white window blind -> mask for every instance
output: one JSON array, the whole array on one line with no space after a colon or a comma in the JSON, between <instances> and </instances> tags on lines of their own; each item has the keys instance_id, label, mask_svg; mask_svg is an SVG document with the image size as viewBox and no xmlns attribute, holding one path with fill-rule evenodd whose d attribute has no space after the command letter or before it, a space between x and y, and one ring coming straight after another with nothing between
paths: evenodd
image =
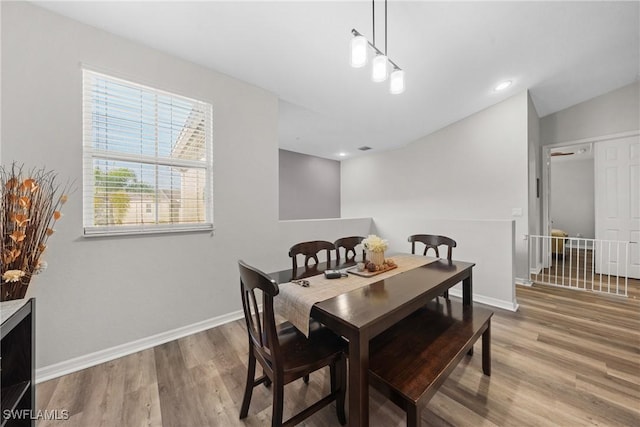
<instances>
[{"instance_id":1,"label":"white window blind","mask_svg":"<svg viewBox=\"0 0 640 427\"><path fill-rule=\"evenodd\" d=\"M85 235L135 234L140 233L213 229L212 152L211 148L212 108L210 104L180 96L87 70L83 70L83 211Z\"/></svg>"}]
</instances>

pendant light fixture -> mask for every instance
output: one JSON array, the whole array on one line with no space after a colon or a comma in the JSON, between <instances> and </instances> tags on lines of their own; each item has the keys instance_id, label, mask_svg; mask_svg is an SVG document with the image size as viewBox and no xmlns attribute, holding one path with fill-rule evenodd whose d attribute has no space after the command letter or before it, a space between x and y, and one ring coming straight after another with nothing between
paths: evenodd
<instances>
[{"instance_id":1,"label":"pendant light fixture","mask_svg":"<svg viewBox=\"0 0 640 427\"><path fill-rule=\"evenodd\" d=\"M366 65L367 61L367 51L368 43L367 39L363 36L359 35L354 37L351 41L351 63L352 67L356 68L360 68Z\"/></svg>"},{"instance_id":2,"label":"pendant light fixture","mask_svg":"<svg viewBox=\"0 0 640 427\"><path fill-rule=\"evenodd\" d=\"M369 53L369 47L371 47L375 55L372 61L372 70L371 77L374 82L382 82L389 78L390 82L389 91L393 94L399 94L405 91L404 71L388 58L387 51L387 0L385 0L385 51L383 52L375 45L375 0L372 0L372 18L373 42L369 42L364 36L355 29L351 31L354 37L351 41L351 65L356 68L361 68L367 64Z\"/></svg>"},{"instance_id":3,"label":"pendant light fixture","mask_svg":"<svg viewBox=\"0 0 640 427\"><path fill-rule=\"evenodd\" d=\"M373 60L372 65L372 81L377 82L384 82L387 78L388 72L387 67L388 63L388 59L385 55L377 54Z\"/></svg>"},{"instance_id":4,"label":"pendant light fixture","mask_svg":"<svg viewBox=\"0 0 640 427\"><path fill-rule=\"evenodd\" d=\"M390 93L395 94L399 94L405 91L404 77L404 70L399 69L395 69L390 76Z\"/></svg>"}]
</instances>

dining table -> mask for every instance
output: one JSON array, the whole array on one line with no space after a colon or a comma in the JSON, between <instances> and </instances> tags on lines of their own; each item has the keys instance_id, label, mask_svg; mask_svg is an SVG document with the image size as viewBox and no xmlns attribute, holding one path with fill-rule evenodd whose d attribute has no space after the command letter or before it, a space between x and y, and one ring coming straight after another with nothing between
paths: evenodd
<instances>
[{"instance_id":1,"label":"dining table","mask_svg":"<svg viewBox=\"0 0 640 427\"><path fill-rule=\"evenodd\" d=\"M361 286L313 303L309 316L348 340L348 357L349 361L348 382L348 426L369 426L369 343L375 337L411 314L458 283L462 282L463 305L467 306L472 304L472 271L475 263L435 258L423 257L428 259L425 264L409 268L390 275L386 273L368 278ZM302 276L309 278L322 274L325 269L340 269L347 272L355 263L335 265L331 261L320 263L312 267L312 272L284 270L272 273L269 275L280 284L281 294L285 293L287 282ZM417 257L417 255L398 254L402 257Z\"/></svg>"}]
</instances>

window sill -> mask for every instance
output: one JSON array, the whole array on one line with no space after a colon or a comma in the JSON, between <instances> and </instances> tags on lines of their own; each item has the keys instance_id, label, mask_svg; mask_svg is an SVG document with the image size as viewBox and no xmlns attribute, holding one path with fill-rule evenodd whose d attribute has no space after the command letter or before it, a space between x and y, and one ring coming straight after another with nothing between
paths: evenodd
<instances>
[{"instance_id":1,"label":"window sill","mask_svg":"<svg viewBox=\"0 0 640 427\"><path fill-rule=\"evenodd\" d=\"M102 227L84 227L83 237L87 238L104 237L133 236L153 235L160 234L191 233L200 233L204 232L213 233L215 229L213 224L182 225L168 226L167 227L157 226L145 228L135 227L124 227L116 229L109 229Z\"/></svg>"}]
</instances>

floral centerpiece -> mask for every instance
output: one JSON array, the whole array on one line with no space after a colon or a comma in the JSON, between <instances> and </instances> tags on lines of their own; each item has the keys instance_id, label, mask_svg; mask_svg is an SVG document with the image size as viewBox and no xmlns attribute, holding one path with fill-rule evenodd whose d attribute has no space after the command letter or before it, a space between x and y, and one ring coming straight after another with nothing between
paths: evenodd
<instances>
[{"instance_id":1,"label":"floral centerpiece","mask_svg":"<svg viewBox=\"0 0 640 427\"><path fill-rule=\"evenodd\" d=\"M62 216L60 208L67 200L68 185L61 187L57 182L57 176L54 172L37 169L26 172L14 163L8 168L0 167L0 199L2 204L0 212L0 301L24 298L32 276L45 270L48 264L41 258L47 246L48 238L55 233L54 225Z\"/></svg>"},{"instance_id":2,"label":"floral centerpiece","mask_svg":"<svg viewBox=\"0 0 640 427\"><path fill-rule=\"evenodd\" d=\"M362 243L364 247L367 252L367 259L371 262L378 266L382 265L384 262L384 253L388 247L388 243L387 240L383 239L376 235L369 235L367 238L363 239Z\"/></svg>"}]
</instances>

